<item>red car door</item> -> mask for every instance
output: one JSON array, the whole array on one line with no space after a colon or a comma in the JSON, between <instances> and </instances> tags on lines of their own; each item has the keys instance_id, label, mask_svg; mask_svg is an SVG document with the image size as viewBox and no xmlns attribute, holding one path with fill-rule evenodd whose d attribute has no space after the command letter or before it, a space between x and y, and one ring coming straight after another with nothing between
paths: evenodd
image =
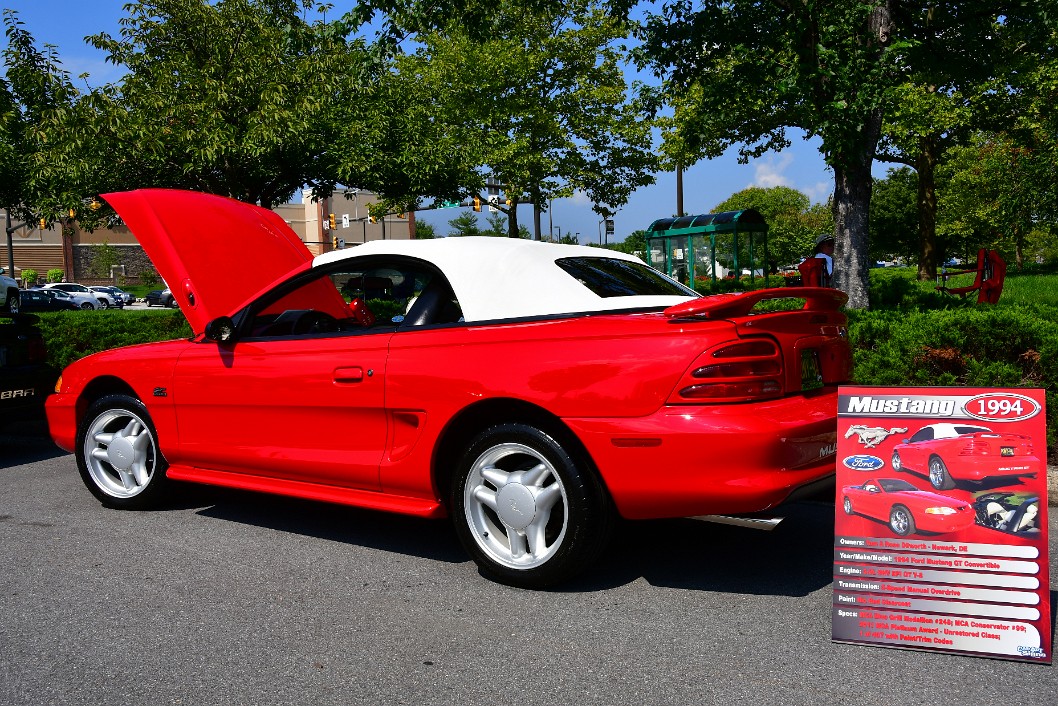
<instances>
[{"instance_id":1,"label":"red car door","mask_svg":"<svg viewBox=\"0 0 1058 706\"><path fill-rule=\"evenodd\" d=\"M191 346L176 364L172 393L178 428L178 453L180 462L197 467L377 491L379 467L386 440L387 427L384 406L384 381L389 331L353 335L244 341L225 347L209 342Z\"/></svg>"}]
</instances>

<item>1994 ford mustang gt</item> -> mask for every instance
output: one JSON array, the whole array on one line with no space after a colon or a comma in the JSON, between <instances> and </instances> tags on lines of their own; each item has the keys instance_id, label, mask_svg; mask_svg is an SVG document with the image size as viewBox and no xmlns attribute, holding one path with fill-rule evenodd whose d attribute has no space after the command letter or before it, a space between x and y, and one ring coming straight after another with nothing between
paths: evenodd
<instances>
[{"instance_id":1,"label":"1994 ford mustang gt","mask_svg":"<svg viewBox=\"0 0 1058 706\"><path fill-rule=\"evenodd\" d=\"M428 517L453 516L460 540L488 576L527 588L551 585L584 567L603 548L614 516L635 519L759 512L833 475L836 434L836 385L848 379L850 360L842 293L830 289L792 288L703 298L629 256L599 249L497 238L379 241L314 257L274 212L219 197L171 190L142 190L105 196L145 247L195 331L194 338L112 350L79 360L66 369L47 405L52 436L61 447L74 452L83 482L102 503L113 508L144 508L161 499L170 479L250 489ZM805 302L799 310L762 312L754 308L763 300L792 297Z\"/></svg>"}]
</instances>

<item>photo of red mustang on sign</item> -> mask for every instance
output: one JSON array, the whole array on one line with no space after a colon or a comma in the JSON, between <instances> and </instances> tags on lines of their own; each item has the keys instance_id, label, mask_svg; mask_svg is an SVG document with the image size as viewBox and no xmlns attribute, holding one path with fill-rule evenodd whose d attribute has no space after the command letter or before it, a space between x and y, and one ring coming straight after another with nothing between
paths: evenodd
<instances>
[{"instance_id":1,"label":"photo of red mustang on sign","mask_svg":"<svg viewBox=\"0 0 1058 706\"><path fill-rule=\"evenodd\" d=\"M900 388L840 387L839 410L833 617L834 641L941 651L1047 663L1051 662L1045 451L1044 392L1036 389Z\"/></svg>"}]
</instances>

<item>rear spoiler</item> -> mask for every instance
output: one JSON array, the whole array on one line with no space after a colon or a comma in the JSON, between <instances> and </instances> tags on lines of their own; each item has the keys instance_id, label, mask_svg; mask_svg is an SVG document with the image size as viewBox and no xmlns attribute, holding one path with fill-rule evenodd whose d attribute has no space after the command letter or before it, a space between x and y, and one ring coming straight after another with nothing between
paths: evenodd
<instances>
[{"instance_id":1,"label":"rear spoiler","mask_svg":"<svg viewBox=\"0 0 1058 706\"><path fill-rule=\"evenodd\" d=\"M844 292L832 288L812 287L785 287L715 295L690 300L665 309L663 314L670 318L684 318L697 317L709 319L719 319L746 316L757 303L768 300L794 298L806 300L803 310L826 311L836 311L846 304L848 297Z\"/></svg>"}]
</instances>

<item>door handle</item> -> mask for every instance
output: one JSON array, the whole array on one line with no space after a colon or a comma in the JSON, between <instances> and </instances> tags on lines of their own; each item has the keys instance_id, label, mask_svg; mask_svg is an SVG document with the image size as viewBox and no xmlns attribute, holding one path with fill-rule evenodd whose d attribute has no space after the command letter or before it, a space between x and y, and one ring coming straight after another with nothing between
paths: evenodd
<instances>
[{"instance_id":1,"label":"door handle","mask_svg":"<svg viewBox=\"0 0 1058 706\"><path fill-rule=\"evenodd\" d=\"M335 369L333 379L335 383L355 383L362 382L364 375L363 369L358 366L353 367L344 367Z\"/></svg>"}]
</instances>

